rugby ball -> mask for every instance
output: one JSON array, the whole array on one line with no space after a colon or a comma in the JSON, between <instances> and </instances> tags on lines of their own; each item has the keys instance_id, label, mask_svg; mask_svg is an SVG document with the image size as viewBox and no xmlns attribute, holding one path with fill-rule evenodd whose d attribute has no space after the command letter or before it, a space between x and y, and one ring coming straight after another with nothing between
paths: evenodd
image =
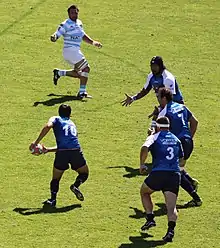
<instances>
[{"instance_id":1,"label":"rugby ball","mask_svg":"<svg viewBox=\"0 0 220 248\"><path fill-rule=\"evenodd\" d=\"M31 154L39 156L37 155L39 155L43 153L43 146L41 144L37 144L36 146L32 148L31 153Z\"/></svg>"}]
</instances>

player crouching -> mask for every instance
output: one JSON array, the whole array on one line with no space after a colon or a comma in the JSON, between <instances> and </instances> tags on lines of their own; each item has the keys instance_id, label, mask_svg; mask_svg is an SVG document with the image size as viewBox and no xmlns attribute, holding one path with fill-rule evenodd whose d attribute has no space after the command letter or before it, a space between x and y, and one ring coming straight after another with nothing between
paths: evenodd
<instances>
[{"instance_id":1,"label":"player crouching","mask_svg":"<svg viewBox=\"0 0 220 248\"><path fill-rule=\"evenodd\" d=\"M56 206L56 202L57 194L59 190L59 184L63 174L65 170L69 169L69 164L71 167L71 169L77 171L78 175L74 183L70 187L70 189L75 195L78 200L83 201L84 197L81 191L79 190L79 186L83 183L88 179L89 171L86 161L84 157L79 143L78 138L76 127L74 123L70 119L71 111L71 107L65 104L61 104L59 108L59 116L54 116L49 119L48 123L44 126L39 135L37 139L31 144L29 148L32 153L35 153L36 148L40 142L52 128L56 139L57 147L53 148L48 148L42 145L42 150L38 153L56 152L55 157L53 169L53 175L50 183L51 197L43 203L52 206Z\"/></svg>"}]
</instances>

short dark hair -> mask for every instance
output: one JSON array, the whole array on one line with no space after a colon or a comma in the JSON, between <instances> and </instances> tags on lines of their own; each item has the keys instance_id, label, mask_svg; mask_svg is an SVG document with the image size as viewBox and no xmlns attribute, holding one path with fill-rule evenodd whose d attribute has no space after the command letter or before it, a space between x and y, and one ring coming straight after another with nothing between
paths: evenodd
<instances>
[{"instance_id":1,"label":"short dark hair","mask_svg":"<svg viewBox=\"0 0 220 248\"><path fill-rule=\"evenodd\" d=\"M165 116L160 116L162 117L158 117L156 121L156 123L161 124L166 124L167 125L168 124L169 126L170 122L169 119Z\"/></svg>"},{"instance_id":2,"label":"short dark hair","mask_svg":"<svg viewBox=\"0 0 220 248\"><path fill-rule=\"evenodd\" d=\"M67 11L69 14L71 9L75 9L79 11L79 9L76 5L72 5L68 7L70 8L67 9Z\"/></svg>"},{"instance_id":3,"label":"short dark hair","mask_svg":"<svg viewBox=\"0 0 220 248\"><path fill-rule=\"evenodd\" d=\"M60 117L66 118L65 117L69 118L71 114L71 107L70 106L66 104L61 104L63 105L60 105L58 112Z\"/></svg>"},{"instance_id":4,"label":"short dark hair","mask_svg":"<svg viewBox=\"0 0 220 248\"><path fill-rule=\"evenodd\" d=\"M170 89L163 87L164 88L160 88L158 92L158 94L160 97L161 98L165 97L168 103L169 102L173 100L173 95L171 91L170 90Z\"/></svg>"},{"instance_id":5,"label":"short dark hair","mask_svg":"<svg viewBox=\"0 0 220 248\"><path fill-rule=\"evenodd\" d=\"M150 62L150 66L151 65L155 64L159 66L160 70L161 73L164 69L166 69L165 65L164 64L163 60L161 56L155 56L153 57L152 58Z\"/></svg>"}]
</instances>

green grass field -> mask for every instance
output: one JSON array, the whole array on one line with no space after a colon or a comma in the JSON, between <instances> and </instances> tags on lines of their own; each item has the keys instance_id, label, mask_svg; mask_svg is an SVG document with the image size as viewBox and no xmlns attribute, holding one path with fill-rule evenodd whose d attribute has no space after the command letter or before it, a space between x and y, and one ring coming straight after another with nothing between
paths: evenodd
<instances>
[{"instance_id":1,"label":"green grass field","mask_svg":"<svg viewBox=\"0 0 220 248\"><path fill-rule=\"evenodd\" d=\"M140 234L140 227L144 223L143 212L138 190L144 179L138 172L140 148L145 139L149 122L147 116L157 102L153 93L126 108L119 105L125 93L135 94L144 86L146 76L149 71L149 60L156 54L163 56L167 68L177 77L187 105L199 120L199 127L195 139L195 150L187 165L188 171L200 181L199 192L204 202L201 208L180 209L174 242L164 246L175 248L220 248L220 213L219 209L220 187L219 161L220 157L219 127L220 119L219 105L220 53L220 1L214 0L166 0L109 1L103 0L77 1L80 8L80 18L88 35L103 42L103 48L99 50L84 43L82 49L92 67L87 91L95 98L84 102L71 100L68 95L76 95L79 81L63 77L56 88L52 82L52 69L56 67L69 68L62 59L62 39L54 44L49 41L49 37L56 29L58 24L66 18L66 9L71 2L66 0L62 1L42 0L8 0L0 2L0 37L1 59L0 81L1 99L0 124L1 129L0 146L1 159L0 164L1 181L0 186L0 247L35 248L51 247L62 248L127 248L162 247L161 237L166 233L167 218L163 210L163 195L157 192L154 197L157 227L146 234ZM75 199L69 189L69 185L74 181L76 174L70 170L66 172L60 186L57 209L53 211L42 209L42 201L48 198L53 160L53 154L36 157L29 153L28 146L35 139L44 123L52 116L56 115L59 104L64 102L70 104L73 110L73 119L78 128L80 141L90 168L90 179L81 187L86 199L82 204ZM189 200L189 196L181 189L178 201L179 206ZM52 132L42 143L49 146L55 145Z\"/></svg>"}]
</instances>

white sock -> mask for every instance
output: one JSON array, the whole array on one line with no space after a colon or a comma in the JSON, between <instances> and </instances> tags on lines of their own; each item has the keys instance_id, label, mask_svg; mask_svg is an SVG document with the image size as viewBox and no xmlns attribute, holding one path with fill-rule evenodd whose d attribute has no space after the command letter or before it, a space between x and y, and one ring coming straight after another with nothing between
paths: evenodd
<instances>
[{"instance_id":1,"label":"white sock","mask_svg":"<svg viewBox=\"0 0 220 248\"><path fill-rule=\"evenodd\" d=\"M61 76L66 76L66 70L60 70L59 69L58 74L61 78Z\"/></svg>"}]
</instances>

